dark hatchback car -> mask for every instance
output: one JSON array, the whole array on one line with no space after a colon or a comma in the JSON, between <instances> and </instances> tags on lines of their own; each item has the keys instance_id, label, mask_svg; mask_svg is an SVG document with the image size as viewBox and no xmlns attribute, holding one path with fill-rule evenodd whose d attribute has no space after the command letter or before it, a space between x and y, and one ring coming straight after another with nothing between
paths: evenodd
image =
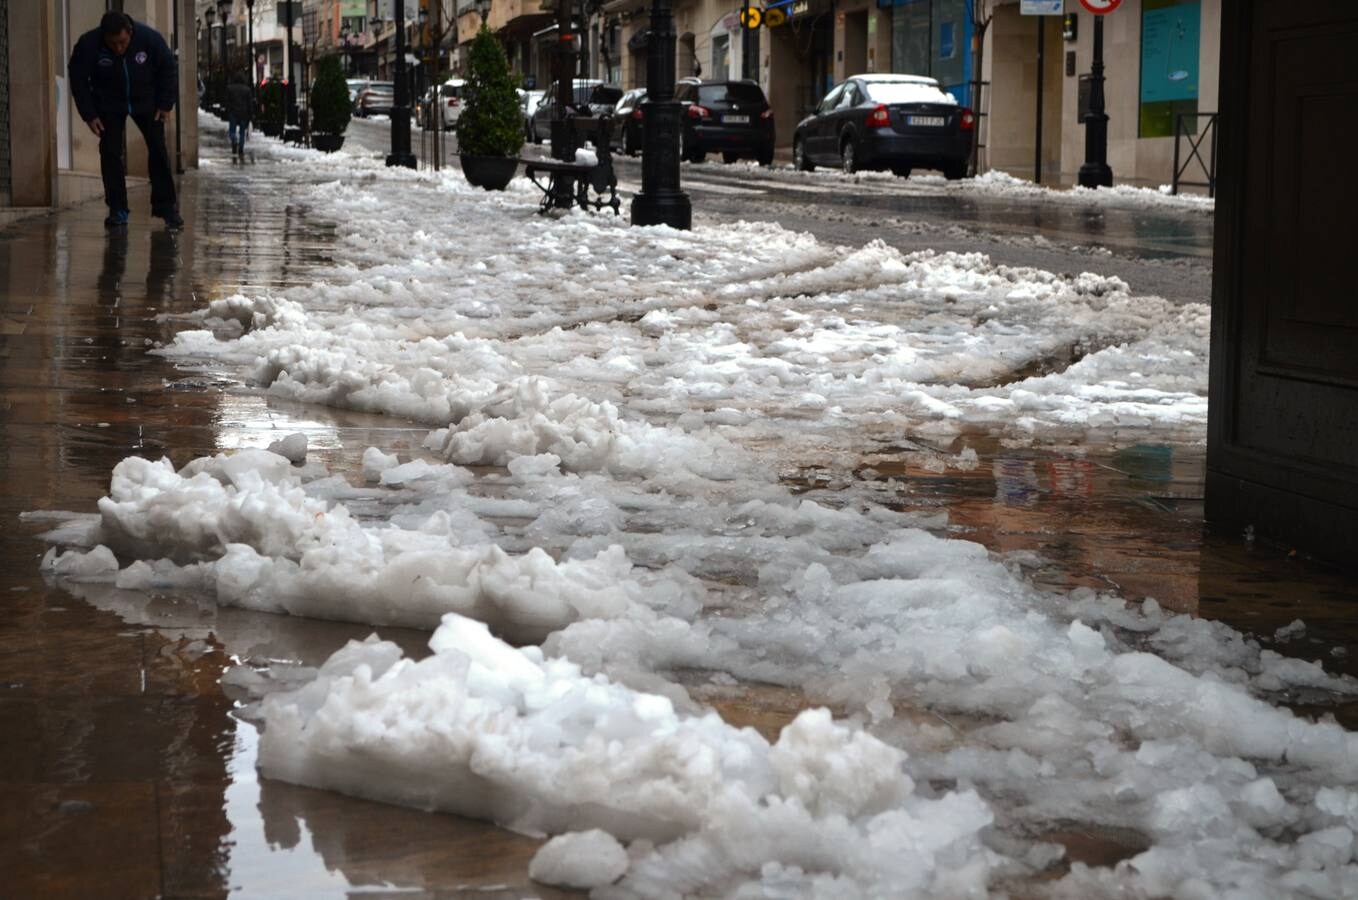
<instances>
[{"instance_id":1,"label":"dark hatchback car","mask_svg":"<svg viewBox=\"0 0 1358 900\"><path fill-rule=\"evenodd\" d=\"M883 74L852 77L826 95L813 115L799 122L792 141L796 168L808 172L817 165L835 165L850 173L864 169L887 169L904 178L914 168L940 169L948 180L965 176L976 121L972 110L958 105L931 77Z\"/></svg>"},{"instance_id":2,"label":"dark hatchback car","mask_svg":"<svg viewBox=\"0 0 1358 900\"><path fill-rule=\"evenodd\" d=\"M642 106L647 96L646 88L638 88L625 93L614 109L615 124L612 133L611 141L614 148L629 156L640 154L642 147L644 121Z\"/></svg>"},{"instance_id":3,"label":"dark hatchback car","mask_svg":"<svg viewBox=\"0 0 1358 900\"><path fill-rule=\"evenodd\" d=\"M574 103L571 109L578 115L611 115L624 92L618 87L594 79L574 79L572 85ZM557 82L552 82L530 121L531 141L539 143L550 139L552 122L558 105Z\"/></svg>"},{"instance_id":4,"label":"dark hatchback car","mask_svg":"<svg viewBox=\"0 0 1358 900\"><path fill-rule=\"evenodd\" d=\"M762 165L771 165L773 158L775 134L772 111L760 87L754 81L714 81L710 82L686 82L678 85L675 98L686 106L681 131L681 158L701 163L708 152L720 152L725 162L732 162L742 157L753 157Z\"/></svg>"}]
</instances>

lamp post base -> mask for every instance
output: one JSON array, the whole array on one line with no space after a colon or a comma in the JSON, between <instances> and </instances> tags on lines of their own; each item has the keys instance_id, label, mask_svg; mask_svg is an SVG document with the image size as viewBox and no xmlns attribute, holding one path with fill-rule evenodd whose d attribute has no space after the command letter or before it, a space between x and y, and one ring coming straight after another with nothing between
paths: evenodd
<instances>
[{"instance_id":1,"label":"lamp post base","mask_svg":"<svg viewBox=\"0 0 1358 900\"><path fill-rule=\"evenodd\" d=\"M679 230L691 230L692 211L689 196L684 191L672 192L657 191L650 193L643 192L634 196L630 213L632 226L666 225Z\"/></svg>"},{"instance_id":2,"label":"lamp post base","mask_svg":"<svg viewBox=\"0 0 1358 900\"><path fill-rule=\"evenodd\" d=\"M1085 163L1079 170L1077 180L1079 186L1087 188L1113 187L1113 174L1111 169L1107 164L1095 163Z\"/></svg>"},{"instance_id":3,"label":"lamp post base","mask_svg":"<svg viewBox=\"0 0 1358 900\"><path fill-rule=\"evenodd\" d=\"M409 153L403 154L389 154L386 159L386 166L391 167L397 167L399 166L413 169L417 167L417 159L413 154Z\"/></svg>"}]
</instances>

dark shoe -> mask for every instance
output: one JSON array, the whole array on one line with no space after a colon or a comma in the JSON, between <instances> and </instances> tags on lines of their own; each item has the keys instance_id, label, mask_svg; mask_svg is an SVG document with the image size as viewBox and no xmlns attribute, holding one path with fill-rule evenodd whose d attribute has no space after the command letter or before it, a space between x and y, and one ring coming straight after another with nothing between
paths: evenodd
<instances>
[{"instance_id":1,"label":"dark shoe","mask_svg":"<svg viewBox=\"0 0 1358 900\"><path fill-rule=\"evenodd\" d=\"M123 228L128 225L129 217L128 211L124 210L111 210L108 216L105 218L104 223L107 228Z\"/></svg>"},{"instance_id":2,"label":"dark shoe","mask_svg":"<svg viewBox=\"0 0 1358 900\"><path fill-rule=\"evenodd\" d=\"M182 229L184 225L184 221L176 210L170 210L158 215L164 220L167 229L175 230Z\"/></svg>"},{"instance_id":3,"label":"dark shoe","mask_svg":"<svg viewBox=\"0 0 1358 900\"><path fill-rule=\"evenodd\" d=\"M233 157L238 156L240 151L239 143L235 141L231 141L231 152Z\"/></svg>"}]
</instances>

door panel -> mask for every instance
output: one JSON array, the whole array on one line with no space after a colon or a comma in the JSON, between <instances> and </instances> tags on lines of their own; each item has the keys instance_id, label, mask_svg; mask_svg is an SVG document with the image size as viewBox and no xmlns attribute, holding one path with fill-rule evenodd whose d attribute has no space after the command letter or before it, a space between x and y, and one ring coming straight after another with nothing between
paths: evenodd
<instances>
[{"instance_id":1,"label":"door panel","mask_svg":"<svg viewBox=\"0 0 1358 900\"><path fill-rule=\"evenodd\" d=\"M1221 191L1217 209L1207 507L1209 519L1258 526L1262 532L1332 558L1358 558L1358 301L1349 272L1353 238L1358 232L1358 187L1347 173L1358 130L1358 4L1313 0L1278 3L1248 0L1223 4Z\"/></svg>"}]
</instances>

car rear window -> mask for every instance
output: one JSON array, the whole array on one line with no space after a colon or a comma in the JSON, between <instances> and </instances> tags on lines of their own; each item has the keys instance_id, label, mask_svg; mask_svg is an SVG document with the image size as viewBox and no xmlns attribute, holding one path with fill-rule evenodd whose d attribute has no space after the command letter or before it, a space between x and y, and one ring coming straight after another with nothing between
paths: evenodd
<instances>
[{"instance_id":1,"label":"car rear window","mask_svg":"<svg viewBox=\"0 0 1358 900\"><path fill-rule=\"evenodd\" d=\"M615 87L607 86L597 86L593 88L588 101L591 104L607 104L611 105L615 104L622 98L623 94L622 90Z\"/></svg>"},{"instance_id":2,"label":"car rear window","mask_svg":"<svg viewBox=\"0 0 1358 900\"><path fill-rule=\"evenodd\" d=\"M698 104L705 105L726 102L731 103L754 104L763 104L765 100L764 95L758 85L751 83L730 83L722 84L699 85L698 90Z\"/></svg>"},{"instance_id":3,"label":"car rear window","mask_svg":"<svg viewBox=\"0 0 1358 900\"><path fill-rule=\"evenodd\" d=\"M443 97L456 97L460 96L461 90L461 86L459 85L443 84L440 92Z\"/></svg>"},{"instance_id":4,"label":"car rear window","mask_svg":"<svg viewBox=\"0 0 1358 900\"><path fill-rule=\"evenodd\" d=\"M930 103L956 105L956 100L952 95L933 85L907 82L869 82L864 83L871 101L884 104L921 103Z\"/></svg>"}]
</instances>

